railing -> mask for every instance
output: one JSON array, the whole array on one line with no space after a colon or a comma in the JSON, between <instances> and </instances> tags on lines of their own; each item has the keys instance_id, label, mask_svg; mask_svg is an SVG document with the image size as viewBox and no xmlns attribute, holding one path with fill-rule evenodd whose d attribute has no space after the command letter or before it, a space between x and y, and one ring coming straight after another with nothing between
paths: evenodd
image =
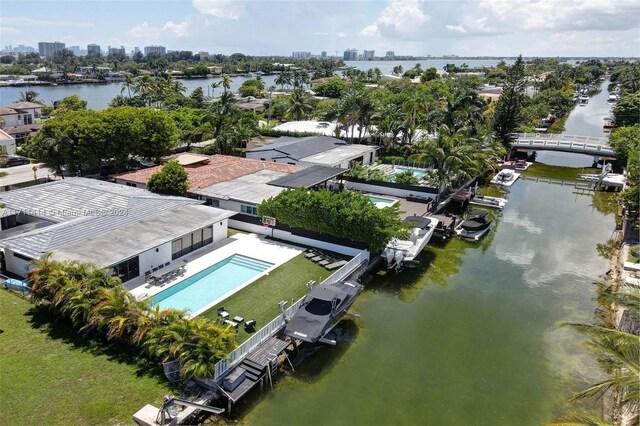
<instances>
[{"instance_id":1,"label":"railing","mask_svg":"<svg viewBox=\"0 0 640 426\"><path fill-rule=\"evenodd\" d=\"M589 142L593 142L597 144L604 145L608 145L608 138L573 135L556 134L536 133L513 133L512 136L519 139L534 139L556 141L581 142L582 143Z\"/></svg>"},{"instance_id":2,"label":"railing","mask_svg":"<svg viewBox=\"0 0 640 426\"><path fill-rule=\"evenodd\" d=\"M513 134L518 139L513 142L513 146L521 148L526 147L537 149L544 148L575 152L581 152L591 154L603 154L613 156L617 155L610 147L606 139L589 137L576 136L527 134Z\"/></svg>"},{"instance_id":3,"label":"railing","mask_svg":"<svg viewBox=\"0 0 640 426\"><path fill-rule=\"evenodd\" d=\"M278 331L285 325L284 316L281 314L259 330L229 354L227 358L216 363L214 380L218 379L230 369L237 364L256 347ZM332 284L342 280L358 268L364 262L368 259L368 253L363 251L359 253L346 264L337 271L322 282L322 284ZM285 310L285 316L290 318L296 313L302 303L304 296Z\"/></svg>"}]
</instances>

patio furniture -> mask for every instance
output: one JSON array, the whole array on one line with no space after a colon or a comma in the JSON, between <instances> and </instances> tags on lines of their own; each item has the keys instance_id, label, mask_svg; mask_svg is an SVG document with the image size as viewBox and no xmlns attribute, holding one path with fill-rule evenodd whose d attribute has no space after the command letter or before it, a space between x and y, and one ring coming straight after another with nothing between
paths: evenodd
<instances>
[{"instance_id":1,"label":"patio furniture","mask_svg":"<svg viewBox=\"0 0 640 426\"><path fill-rule=\"evenodd\" d=\"M254 330L255 330L256 324L256 320L254 319L252 319L245 322L245 329Z\"/></svg>"},{"instance_id":2,"label":"patio furniture","mask_svg":"<svg viewBox=\"0 0 640 426\"><path fill-rule=\"evenodd\" d=\"M319 254L318 253L312 250L313 251L309 251L306 255L305 253L305 257L310 259L311 258L315 257Z\"/></svg>"},{"instance_id":3,"label":"patio furniture","mask_svg":"<svg viewBox=\"0 0 640 426\"><path fill-rule=\"evenodd\" d=\"M234 322L241 323L244 321L244 318L240 316L234 316L233 319Z\"/></svg>"},{"instance_id":4,"label":"patio furniture","mask_svg":"<svg viewBox=\"0 0 640 426\"><path fill-rule=\"evenodd\" d=\"M345 260L341 260L327 265L324 267L328 270L333 270L338 268L346 264L348 262Z\"/></svg>"},{"instance_id":5,"label":"patio furniture","mask_svg":"<svg viewBox=\"0 0 640 426\"><path fill-rule=\"evenodd\" d=\"M239 325L238 323L230 320L224 320L224 323L231 326L232 327L237 330L237 329Z\"/></svg>"},{"instance_id":6,"label":"patio furniture","mask_svg":"<svg viewBox=\"0 0 640 426\"><path fill-rule=\"evenodd\" d=\"M310 259L315 262L316 262L320 261L324 259L324 256L320 255L317 256Z\"/></svg>"},{"instance_id":7,"label":"patio furniture","mask_svg":"<svg viewBox=\"0 0 640 426\"><path fill-rule=\"evenodd\" d=\"M224 307L221 307L217 309L217 315L221 317L224 321L225 320L228 318L229 318L229 313L226 311Z\"/></svg>"}]
</instances>

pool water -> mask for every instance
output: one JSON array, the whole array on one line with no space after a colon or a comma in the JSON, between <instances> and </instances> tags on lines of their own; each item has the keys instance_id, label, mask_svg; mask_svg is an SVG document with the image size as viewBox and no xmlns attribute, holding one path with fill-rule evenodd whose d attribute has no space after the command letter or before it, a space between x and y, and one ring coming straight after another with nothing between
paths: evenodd
<instances>
[{"instance_id":1,"label":"pool water","mask_svg":"<svg viewBox=\"0 0 640 426\"><path fill-rule=\"evenodd\" d=\"M415 177L421 179L425 176L426 172L425 170L416 169L396 166L393 173L394 175L402 172L411 171Z\"/></svg>"},{"instance_id":2,"label":"pool water","mask_svg":"<svg viewBox=\"0 0 640 426\"><path fill-rule=\"evenodd\" d=\"M176 284L152 297L150 301L159 304L160 308L186 309L192 314L211 304L220 300L241 287L248 281L270 268L274 264L237 254L235 254Z\"/></svg>"},{"instance_id":3,"label":"pool water","mask_svg":"<svg viewBox=\"0 0 640 426\"><path fill-rule=\"evenodd\" d=\"M388 207L394 204L398 200L391 199L389 198L379 197L372 195L367 194L367 197L377 206L375 207L381 208Z\"/></svg>"}]
</instances>

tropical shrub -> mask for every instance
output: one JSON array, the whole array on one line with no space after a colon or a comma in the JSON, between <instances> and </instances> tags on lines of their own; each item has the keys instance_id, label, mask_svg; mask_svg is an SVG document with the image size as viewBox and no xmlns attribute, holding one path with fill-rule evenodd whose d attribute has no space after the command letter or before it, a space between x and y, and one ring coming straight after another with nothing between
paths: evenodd
<instances>
[{"instance_id":1,"label":"tropical shrub","mask_svg":"<svg viewBox=\"0 0 640 426\"><path fill-rule=\"evenodd\" d=\"M292 227L318 232L336 237L368 244L371 251L380 252L393 237L406 237L406 229L400 218L397 204L387 208L379 209L365 196L355 192L345 191L338 193L323 190L317 191L309 191L305 188L285 190L276 196L263 201L258 207L258 214L275 217L279 222Z\"/></svg>"},{"instance_id":2,"label":"tropical shrub","mask_svg":"<svg viewBox=\"0 0 640 426\"><path fill-rule=\"evenodd\" d=\"M394 175L394 181L397 183L413 185L417 185L419 183L420 179L416 177L412 171L410 170L405 170Z\"/></svg>"},{"instance_id":3,"label":"tropical shrub","mask_svg":"<svg viewBox=\"0 0 640 426\"><path fill-rule=\"evenodd\" d=\"M358 179L368 181L389 181L384 171L365 166L359 163L352 165L346 175Z\"/></svg>"},{"instance_id":4,"label":"tropical shrub","mask_svg":"<svg viewBox=\"0 0 640 426\"><path fill-rule=\"evenodd\" d=\"M235 346L235 332L228 327L224 327L206 318L187 319L183 310L163 309L146 301L139 301L123 286L119 278L111 276L107 270L88 263L53 261L48 255L41 260L32 261L33 268L28 273L28 280L32 290L32 296L40 308L50 310L57 318L68 319L82 334L98 336L126 345L153 360L159 357L164 361L178 360L183 377L212 377L215 371L215 363L225 357Z\"/></svg>"},{"instance_id":5,"label":"tropical shrub","mask_svg":"<svg viewBox=\"0 0 640 426\"><path fill-rule=\"evenodd\" d=\"M166 163L162 168L160 172L157 172L151 175L147 183L147 188L153 192L167 195L186 196L190 184L187 173L183 166L176 160L173 160Z\"/></svg>"}]
</instances>

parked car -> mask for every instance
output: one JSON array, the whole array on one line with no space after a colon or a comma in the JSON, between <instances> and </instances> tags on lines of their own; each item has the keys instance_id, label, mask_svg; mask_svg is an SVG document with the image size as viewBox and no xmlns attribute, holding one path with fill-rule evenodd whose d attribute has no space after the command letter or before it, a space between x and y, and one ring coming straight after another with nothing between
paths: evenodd
<instances>
[{"instance_id":1,"label":"parked car","mask_svg":"<svg viewBox=\"0 0 640 426\"><path fill-rule=\"evenodd\" d=\"M30 164L29 158L24 157L16 155L6 155L0 157L0 168L4 168L17 166L21 165Z\"/></svg>"}]
</instances>

